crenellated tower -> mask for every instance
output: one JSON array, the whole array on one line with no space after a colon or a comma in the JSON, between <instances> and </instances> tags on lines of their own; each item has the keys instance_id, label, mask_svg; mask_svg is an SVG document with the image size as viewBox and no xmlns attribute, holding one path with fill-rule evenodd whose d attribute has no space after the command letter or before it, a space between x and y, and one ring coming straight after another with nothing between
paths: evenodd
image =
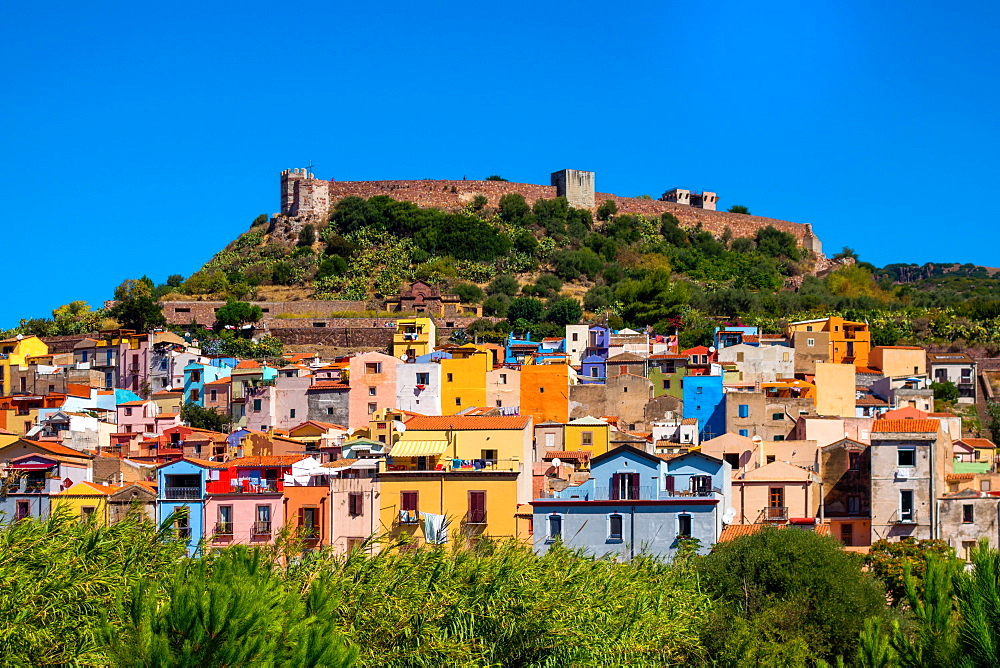
<instances>
[{"instance_id":1,"label":"crenellated tower","mask_svg":"<svg viewBox=\"0 0 1000 668\"><path fill-rule=\"evenodd\" d=\"M289 216L312 215L327 216L330 206L329 182L315 178L314 174L305 169L295 169L281 171L281 213Z\"/></svg>"}]
</instances>

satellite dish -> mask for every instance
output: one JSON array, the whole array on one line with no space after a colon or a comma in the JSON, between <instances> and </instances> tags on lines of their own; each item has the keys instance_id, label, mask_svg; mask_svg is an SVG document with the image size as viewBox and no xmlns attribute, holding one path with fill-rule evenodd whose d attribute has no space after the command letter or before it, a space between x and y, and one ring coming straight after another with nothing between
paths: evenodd
<instances>
[{"instance_id":1,"label":"satellite dish","mask_svg":"<svg viewBox=\"0 0 1000 668\"><path fill-rule=\"evenodd\" d=\"M763 441L763 439L758 435L756 435L750 440L757 445L760 445Z\"/></svg>"},{"instance_id":2,"label":"satellite dish","mask_svg":"<svg viewBox=\"0 0 1000 668\"><path fill-rule=\"evenodd\" d=\"M404 353L400 355L400 359L405 362L408 360L408 355Z\"/></svg>"},{"instance_id":3,"label":"satellite dish","mask_svg":"<svg viewBox=\"0 0 1000 668\"><path fill-rule=\"evenodd\" d=\"M404 433L406 430L406 426L403 422L398 420L394 420L393 423L394 430L400 433Z\"/></svg>"},{"instance_id":4,"label":"satellite dish","mask_svg":"<svg viewBox=\"0 0 1000 668\"><path fill-rule=\"evenodd\" d=\"M723 513L722 520L724 524L731 524L735 516L736 512L734 508L730 507Z\"/></svg>"},{"instance_id":5,"label":"satellite dish","mask_svg":"<svg viewBox=\"0 0 1000 668\"><path fill-rule=\"evenodd\" d=\"M708 349L710 353L712 353L716 352L716 348L713 346L712 346Z\"/></svg>"},{"instance_id":6,"label":"satellite dish","mask_svg":"<svg viewBox=\"0 0 1000 668\"><path fill-rule=\"evenodd\" d=\"M16 340L21 341L19 340L23 340L24 337L23 334L17 334L16 336Z\"/></svg>"},{"instance_id":7,"label":"satellite dish","mask_svg":"<svg viewBox=\"0 0 1000 668\"><path fill-rule=\"evenodd\" d=\"M557 468L562 465L561 464L561 460L558 458L554 458L552 461L552 466Z\"/></svg>"}]
</instances>

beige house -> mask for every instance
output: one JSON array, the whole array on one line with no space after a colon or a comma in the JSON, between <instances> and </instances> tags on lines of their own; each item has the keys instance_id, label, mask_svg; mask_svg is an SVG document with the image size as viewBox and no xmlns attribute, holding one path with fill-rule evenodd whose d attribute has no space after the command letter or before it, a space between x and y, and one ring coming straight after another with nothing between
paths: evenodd
<instances>
[{"instance_id":1,"label":"beige house","mask_svg":"<svg viewBox=\"0 0 1000 668\"><path fill-rule=\"evenodd\" d=\"M780 461L776 461L733 477L732 481L733 505L736 512L734 522L739 524L780 523L799 518L817 518L820 501L819 477L814 473L800 467Z\"/></svg>"},{"instance_id":2,"label":"beige house","mask_svg":"<svg viewBox=\"0 0 1000 668\"><path fill-rule=\"evenodd\" d=\"M817 362L815 366L816 404L816 412L820 415L828 416L851 417L856 416L856 391L855 366L851 364L840 364L824 362Z\"/></svg>"},{"instance_id":3,"label":"beige house","mask_svg":"<svg viewBox=\"0 0 1000 668\"><path fill-rule=\"evenodd\" d=\"M923 348L914 346L876 346L871 351L869 359L869 367L879 370L883 375L888 377L921 376L926 375L926 353Z\"/></svg>"}]
</instances>

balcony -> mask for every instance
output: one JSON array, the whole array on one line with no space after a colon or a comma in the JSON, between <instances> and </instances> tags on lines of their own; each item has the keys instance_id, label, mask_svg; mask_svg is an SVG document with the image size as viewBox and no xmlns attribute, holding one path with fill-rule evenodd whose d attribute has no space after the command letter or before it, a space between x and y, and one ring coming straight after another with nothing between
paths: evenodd
<instances>
[{"instance_id":1,"label":"balcony","mask_svg":"<svg viewBox=\"0 0 1000 668\"><path fill-rule=\"evenodd\" d=\"M320 537L320 532L318 527L314 526L301 526L299 535L302 540L318 540Z\"/></svg>"},{"instance_id":2,"label":"balcony","mask_svg":"<svg viewBox=\"0 0 1000 668\"><path fill-rule=\"evenodd\" d=\"M641 486L637 488L632 487L621 490L615 498L612 498L613 489L606 487L595 487L594 500L654 500L658 498L658 495L652 486Z\"/></svg>"},{"instance_id":3,"label":"balcony","mask_svg":"<svg viewBox=\"0 0 1000 668\"><path fill-rule=\"evenodd\" d=\"M703 488L679 490L668 490L660 493L660 497L677 498L701 498L714 497L715 494L721 494L723 490L714 487L712 488Z\"/></svg>"},{"instance_id":4,"label":"balcony","mask_svg":"<svg viewBox=\"0 0 1000 668\"><path fill-rule=\"evenodd\" d=\"M169 500L199 500L202 498L201 487L168 487L163 490L163 498Z\"/></svg>"},{"instance_id":5,"label":"balcony","mask_svg":"<svg viewBox=\"0 0 1000 668\"><path fill-rule=\"evenodd\" d=\"M215 534L222 536L229 536L233 535L233 522L217 522L215 528Z\"/></svg>"},{"instance_id":6,"label":"balcony","mask_svg":"<svg viewBox=\"0 0 1000 668\"><path fill-rule=\"evenodd\" d=\"M266 536L271 535L271 521L257 521L253 523L252 532L254 536Z\"/></svg>"},{"instance_id":7,"label":"balcony","mask_svg":"<svg viewBox=\"0 0 1000 668\"><path fill-rule=\"evenodd\" d=\"M23 493L28 494L40 494L45 492L45 487L44 483L40 482L27 482L24 488Z\"/></svg>"},{"instance_id":8,"label":"balcony","mask_svg":"<svg viewBox=\"0 0 1000 668\"><path fill-rule=\"evenodd\" d=\"M206 492L210 494L273 494L283 492L283 481L275 480L261 480L256 484L252 484L251 480L243 480L219 481L211 481L206 484Z\"/></svg>"},{"instance_id":9,"label":"balcony","mask_svg":"<svg viewBox=\"0 0 1000 668\"><path fill-rule=\"evenodd\" d=\"M895 524L904 525L917 524L917 513L913 508L908 510L897 510L890 523Z\"/></svg>"},{"instance_id":10,"label":"balcony","mask_svg":"<svg viewBox=\"0 0 1000 668\"><path fill-rule=\"evenodd\" d=\"M415 510L399 510L398 523L401 524L415 524L419 523L419 512Z\"/></svg>"},{"instance_id":11,"label":"balcony","mask_svg":"<svg viewBox=\"0 0 1000 668\"><path fill-rule=\"evenodd\" d=\"M758 522L783 522L788 520L788 507L781 507L773 506L762 509Z\"/></svg>"}]
</instances>

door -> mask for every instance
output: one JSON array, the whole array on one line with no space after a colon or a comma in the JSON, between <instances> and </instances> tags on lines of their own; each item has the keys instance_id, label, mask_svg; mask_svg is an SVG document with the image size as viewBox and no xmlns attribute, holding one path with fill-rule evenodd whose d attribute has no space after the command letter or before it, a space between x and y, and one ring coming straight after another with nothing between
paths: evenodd
<instances>
[{"instance_id":1,"label":"door","mask_svg":"<svg viewBox=\"0 0 1000 668\"><path fill-rule=\"evenodd\" d=\"M481 524L485 523L486 515L486 491L470 491L468 499L468 522L472 524Z\"/></svg>"},{"instance_id":2,"label":"door","mask_svg":"<svg viewBox=\"0 0 1000 668\"><path fill-rule=\"evenodd\" d=\"M783 520L787 519L786 514L784 487L773 487L769 489L769 506L767 510L767 520Z\"/></svg>"}]
</instances>

